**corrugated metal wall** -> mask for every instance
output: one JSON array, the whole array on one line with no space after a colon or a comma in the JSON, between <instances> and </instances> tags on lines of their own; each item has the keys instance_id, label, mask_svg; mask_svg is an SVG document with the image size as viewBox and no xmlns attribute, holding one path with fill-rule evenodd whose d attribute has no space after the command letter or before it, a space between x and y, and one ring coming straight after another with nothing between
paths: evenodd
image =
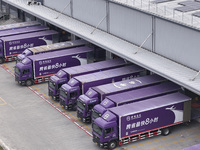
<instances>
[{"instance_id":1,"label":"corrugated metal wall","mask_svg":"<svg viewBox=\"0 0 200 150\"><path fill-rule=\"evenodd\" d=\"M71 0L71 4L64 12L66 14L71 15L75 18L92 26L97 26L100 21L108 14L107 16L98 28L108 32L114 35L139 46L140 46L153 31L153 35L150 36L142 47L149 50L169 58L184 65L197 70L200 70L199 62L197 62L199 54L198 48L200 47L200 32L191 29L174 23L146 13L140 11L133 8L129 8L115 2L107 0ZM62 11L65 6L70 2L70 0L60 0L56 1L44 0L44 5L52 8L58 11Z\"/></svg>"},{"instance_id":2,"label":"corrugated metal wall","mask_svg":"<svg viewBox=\"0 0 200 150\"><path fill-rule=\"evenodd\" d=\"M152 33L152 16L142 13L133 9L127 8L121 5L113 3L110 3L110 33L122 38L133 43L137 45L141 45L145 40L148 36L148 35ZM143 48L145 48L149 50L152 50L152 36L151 36L144 45Z\"/></svg>"},{"instance_id":3,"label":"corrugated metal wall","mask_svg":"<svg viewBox=\"0 0 200 150\"><path fill-rule=\"evenodd\" d=\"M59 12L62 12L66 5L70 3L69 2L72 0L44 0L44 5L53 9L54 9ZM68 6L63 13L64 14L70 15L71 17L71 10L70 6Z\"/></svg>"},{"instance_id":4,"label":"corrugated metal wall","mask_svg":"<svg viewBox=\"0 0 200 150\"><path fill-rule=\"evenodd\" d=\"M156 18L156 25L155 52L169 58L196 70L200 70L200 65L199 60L200 52L199 47L200 49L200 32L198 32L189 28L164 20Z\"/></svg>"},{"instance_id":5,"label":"corrugated metal wall","mask_svg":"<svg viewBox=\"0 0 200 150\"><path fill-rule=\"evenodd\" d=\"M106 16L106 0L73 0L73 17L83 22L84 22L93 26L97 26L100 21ZM106 19L100 24L99 28L103 30L107 31L106 20Z\"/></svg>"}]
</instances>

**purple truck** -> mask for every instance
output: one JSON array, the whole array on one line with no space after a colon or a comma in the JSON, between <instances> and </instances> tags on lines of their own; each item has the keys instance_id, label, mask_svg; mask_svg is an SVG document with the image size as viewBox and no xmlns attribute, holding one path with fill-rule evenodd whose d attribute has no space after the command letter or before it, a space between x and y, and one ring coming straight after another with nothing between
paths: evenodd
<instances>
[{"instance_id":1,"label":"purple truck","mask_svg":"<svg viewBox=\"0 0 200 150\"><path fill-rule=\"evenodd\" d=\"M49 91L49 96L51 96L54 100L58 100L59 98L59 89L62 85L63 84L67 83L70 79L76 76L92 73L100 71L102 71L115 68L120 67L127 65L127 63L122 59L114 59L110 60L102 61L98 62L89 64L78 66L73 67L69 68L65 68L61 70L55 75L50 77L48 89Z\"/></svg>"},{"instance_id":2,"label":"purple truck","mask_svg":"<svg viewBox=\"0 0 200 150\"><path fill-rule=\"evenodd\" d=\"M20 28L28 27L41 25L39 22L35 21L32 21L28 22L24 22L11 24L5 25L1 25L0 27L0 31L11 30L15 29Z\"/></svg>"},{"instance_id":3,"label":"purple truck","mask_svg":"<svg viewBox=\"0 0 200 150\"><path fill-rule=\"evenodd\" d=\"M78 47L60 51L50 52L40 54L36 55L28 56L21 62L17 63L15 67L15 79L18 83L23 85L24 83L28 86L32 85L34 83L39 83L48 81L50 76L53 75L63 68L75 66L83 64L86 64L89 58L88 57L92 55L89 53L93 53L93 50L90 48L85 46L83 47Z\"/></svg>"},{"instance_id":4,"label":"purple truck","mask_svg":"<svg viewBox=\"0 0 200 150\"><path fill-rule=\"evenodd\" d=\"M4 37L0 38L0 63L4 63L3 62L15 60L17 55L23 52L25 49L36 46L50 44L57 41L57 38L58 32L57 32L53 30L49 30L45 31L42 31L29 33L16 35Z\"/></svg>"},{"instance_id":5,"label":"purple truck","mask_svg":"<svg viewBox=\"0 0 200 150\"><path fill-rule=\"evenodd\" d=\"M77 40L71 41L63 42L47 45L40 46L29 48L23 51L22 54L17 55L17 62L21 62L25 57L38 54L42 53L55 51L59 50L68 49L70 48L83 46L87 44L88 44L88 42L84 40L80 39L81 40Z\"/></svg>"},{"instance_id":6,"label":"purple truck","mask_svg":"<svg viewBox=\"0 0 200 150\"><path fill-rule=\"evenodd\" d=\"M91 122L92 111L93 107L103 101L105 97L111 95L128 91L135 89L141 88L147 86L158 84L161 82L167 81L166 80L166 79L160 76L154 74L149 76L140 77L132 79L107 84L95 86L90 88L89 89L85 94L80 96L77 101L77 117L81 119L81 121L89 123Z\"/></svg>"},{"instance_id":7,"label":"purple truck","mask_svg":"<svg viewBox=\"0 0 200 150\"><path fill-rule=\"evenodd\" d=\"M159 96L164 95L175 92L180 91L181 93L181 87L178 85L174 83L170 82L164 82L156 85L152 85L147 87L143 86L143 88L141 88L137 89L137 88L130 91L125 92L112 95L108 96L99 104L95 105L92 111L92 119L93 121L97 118L102 116L109 108L116 107L126 104L143 100Z\"/></svg>"},{"instance_id":8,"label":"purple truck","mask_svg":"<svg viewBox=\"0 0 200 150\"><path fill-rule=\"evenodd\" d=\"M191 98L178 92L176 93L169 94L146 100L111 108L105 112L102 116L94 120L94 123L92 124L93 142L98 144L101 147L113 149L119 145L121 145L137 141L158 135L162 134L163 135L168 135L170 132L170 127L176 125L186 122L190 121L191 117Z\"/></svg>"},{"instance_id":9,"label":"purple truck","mask_svg":"<svg viewBox=\"0 0 200 150\"><path fill-rule=\"evenodd\" d=\"M67 84L63 84L60 89L59 100L60 98L60 105L67 109L71 109L75 110L76 109L76 105L77 99L80 95L84 94L89 88L94 86L101 85L114 82L131 78L135 77L139 75L145 71L144 69L136 65L131 65L129 66L128 66L117 68L99 72L84 75L73 77L75 78L70 79L68 83Z\"/></svg>"},{"instance_id":10,"label":"purple truck","mask_svg":"<svg viewBox=\"0 0 200 150\"><path fill-rule=\"evenodd\" d=\"M49 30L49 28L45 26L33 26L29 27L19 28L11 30L0 31L0 38L3 37L12 36L22 34L28 33L41 31L48 30Z\"/></svg>"}]
</instances>

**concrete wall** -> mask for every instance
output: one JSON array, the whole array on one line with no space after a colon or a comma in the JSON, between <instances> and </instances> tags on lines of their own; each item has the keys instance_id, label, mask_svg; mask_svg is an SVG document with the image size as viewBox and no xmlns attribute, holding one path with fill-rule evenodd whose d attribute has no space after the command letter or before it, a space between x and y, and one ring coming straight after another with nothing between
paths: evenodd
<instances>
[{"instance_id":1,"label":"concrete wall","mask_svg":"<svg viewBox=\"0 0 200 150\"><path fill-rule=\"evenodd\" d=\"M146 41L142 47L153 52L157 53L177 62L196 70L200 70L200 67L197 61L200 53L198 49L200 46L199 38L200 40L200 32L185 26L180 25L160 17L149 14L140 10L133 8L128 7L109 0L58 0L56 1L44 0L44 5L53 9L61 13L65 7L68 3L70 5L65 9L63 13L92 26L97 26L103 18L105 18L99 26L98 28L129 42L130 42L139 46L145 41ZM26 16L26 21L31 17ZM148 36L150 37L146 40ZM149 34L154 33L151 35Z\"/></svg>"},{"instance_id":2,"label":"concrete wall","mask_svg":"<svg viewBox=\"0 0 200 150\"><path fill-rule=\"evenodd\" d=\"M141 45L145 40L148 36L148 35L152 33L152 16L133 9L128 8L118 4L112 3L111 2L109 6L110 14L110 33L117 36L122 38L128 41L137 45ZM152 50L152 36L151 36L144 45L143 48L145 48L149 50Z\"/></svg>"},{"instance_id":3,"label":"concrete wall","mask_svg":"<svg viewBox=\"0 0 200 150\"><path fill-rule=\"evenodd\" d=\"M200 54L200 49L199 51L200 45L200 32L168 21L161 19L157 18L156 20L155 37L155 52L166 57L176 61L191 68L198 70L200 70L200 65L198 61Z\"/></svg>"},{"instance_id":4,"label":"concrete wall","mask_svg":"<svg viewBox=\"0 0 200 150\"><path fill-rule=\"evenodd\" d=\"M69 2L72 0L44 0L44 2L43 2L45 6L49 7L56 10L56 11L61 12L62 12L66 5L70 3ZM64 11L63 14L70 15L71 15L71 9L69 5Z\"/></svg>"}]
</instances>

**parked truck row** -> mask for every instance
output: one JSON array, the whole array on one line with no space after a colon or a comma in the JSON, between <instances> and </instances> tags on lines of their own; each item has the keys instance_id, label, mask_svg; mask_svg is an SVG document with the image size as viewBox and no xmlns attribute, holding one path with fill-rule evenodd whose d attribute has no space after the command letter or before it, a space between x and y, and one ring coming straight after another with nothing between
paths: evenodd
<instances>
[{"instance_id":1,"label":"parked truck row","mask_svg":"<svg viewBox=\"0 0 200 150\"><path fill-rule=\"evenodd\" d=\"M101 147L113 149L119 145L121 145L137 141L162 134L167 136L170 132L170 127L186 122L190 121L191 117L191 98L183 94L177 92L177 93L168 94L166 95L148 99L148 100L136 102L116 107L111 108L105 112L102 116L94 120L94 122L92 125L93 138L93 142L97 143Z\"/></svg>"},{"instance_id":2,"label":"parked truck row","mask_svg":"<svg viewBox=\"0 0 200 150\"><path fill-rule=\"evenodd\" d=\"M76 47L84 46L88 44L88 42L84 40L80 39L80 40L69 41L57 43L45 45L34 47L28 48L23 51L22 54L17 55L17 60L15 61L20 62L22 61L22 60L28 56L35 55L42 53L57 51L71 48Z\"/></svg>"},{"instance_id":3,"label":"parked truck row","mask_svg":"<svg viewBox=\"0 0 200 150\"><path fill-rule=\"evenodd\" d=\"M2 62L13 56L18 54L15 69L15 79L19 84L29 86L34 84L48 81L48 94L54 100L59 101L60 105L67 110L76 110L77 116L82 122L87 123L92 122L92 126L93 142L103 148L113 149L120 145L141 140L158 135L169 135L171 127L183 123L188 122L192 119L191 112L191 98L185 95L183 88L176 84L171 82L160 76L155 74L149 74L147 70L139 66L130 63L120 58L96 62L93 60L98 60L94 54L94 49L88 46L88 42L81 40L70 41L52 44L53 36L57 34L57 31L48 30L45 26L38 25L33 23L30 27L21 26L19 29L16 24L15 32L6 32L13 30L8 28L4 30L0 28L0 49ZM32 46L25 48L17 45L30 42L36 41ZM37 28L43 28L43 31L30 31ZM43 39L47 43L41 43L37 39ZM16 34L23 28L24 32L20 34ZM37 43L40 43L36 48Z\"/></svg>"},{"instance_id":4,"label":"parked truck row","mask_svg":"<svg viewBox=\"0 0 200 150\"><path fill-rule=\"evenodd\" d=\"M55 100L59 100L59 91L61 86L66 83L72 78L76 76L85 75L83 74L88 74L101 71L112 69L119 67L121 67L127 65L127 61L126 63L123 59L118 58L120 59L115 59L103 61L93 63L85 65L76 66L76 67L65 68L60 70L57 74L50 77L48 89L49 91L49 96L50 96Z\"/></svg>"},{"instance_id":5,"label":"parked truck row","mask_svg":"<svg viewBox=\"0 0 200 150\"><path fill-rule=\"evenodd\" d=\"M15 24L11 26L6 25L4 26L0 26L0 64L1 64L7 61L11 61L15 60L17 55L22 53L25 49L33 47L42 45L51 44L58 41L58 32L49 29L48 27L42 26L35 22L28 22L30 23L25 23Z\"/></svg>"}]
</instances>

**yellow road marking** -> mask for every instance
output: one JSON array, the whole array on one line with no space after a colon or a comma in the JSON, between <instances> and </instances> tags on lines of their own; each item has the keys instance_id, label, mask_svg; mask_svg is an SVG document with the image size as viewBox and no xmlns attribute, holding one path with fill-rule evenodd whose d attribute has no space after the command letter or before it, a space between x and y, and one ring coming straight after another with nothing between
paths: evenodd
<instances>
[{"instance_id":1,"label":"yellow road marking","mask_svg":"<svg viewBox=\"0 0 200 150\"><path fill-rule=\"evenodd\" d=\"M5 64L4 64L6 68L7 68L12 72L14 73L14 70L9 67Z\"/></svg>"},{"instance_id":2,"label":"yellow road marking","mask_svg":"<svg viewBox=\"0 0 200 150\"><path fill-rule=\"evenodd\" d=\"M181 135L186 132L180 132L182 133L175 134L171 136L169 136L155 140L149 142L143 143L129 147L125 148L127 149L136 147L148 144L159 141L163 140L177 136ZM193 129L189 129L186 131L193 131L197 128Z\"/></svg>"},{"instance_id":3,"label":"yellow road marking","mask_svg":"<svg viewBox=\"0 0 200 150\"><path fill-rule=\"evenodd\" d=\"M1 104L0 105L6 105L7 104L0 96L0 99L4 102Z\"/></svg>"},{"instance_id":4,"label":"yellow road marking","mask_svg":"<svg viewBox=\"0 0 200 150\"><path fill-rule=\"evenodd\" d=\"M37 88L35 86L31 86L43 95L48 98L52 101L55 103L53 104L55 104L60 108L63 110L69 115L77 121L86 128L91 131L91 128L86 126L87 125L85 125L77 118L70 113L68 112L62 107L57 103L56 103L52 100L51 100L49 96L48 96L42 92Z\"/></svg>"},{"instance_id":5,"label":"yellow road marking","mask_svg":"<svg viewBox=\"0 0 200 150\"><path fill-rule=\"evenodd\" d=\"M181 142L191 139L193 139L199 137L200 137L200 135L197 135L195 136L181 140L170 143L163 145L153 148L147 150L152 150L157 149L163 147L164 147L175 144Z\"/></svg>"}]
</instances>

